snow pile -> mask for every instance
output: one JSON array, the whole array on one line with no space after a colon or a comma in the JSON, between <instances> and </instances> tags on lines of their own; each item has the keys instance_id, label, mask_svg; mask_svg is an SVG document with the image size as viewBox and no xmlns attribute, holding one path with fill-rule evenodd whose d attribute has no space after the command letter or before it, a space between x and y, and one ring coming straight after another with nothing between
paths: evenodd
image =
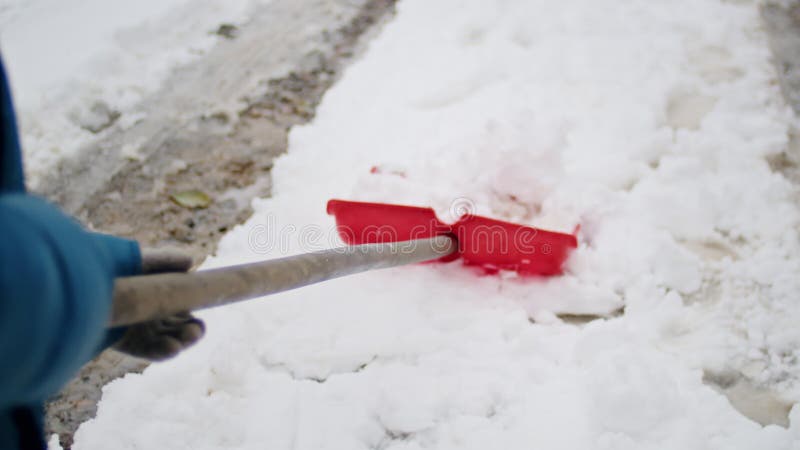
<instances>
[{"instance_id":1,"label":"snow pile","mask_svg":"<svg viewBox=\"0 0 800 450\"><path fill-rule=\"evenodd\" d=\"M240 24L246 21L250 9L269 0L92 0L76 2L57 0L0 0L0 42L13 86L22 132L27 168L33 184L61 158L68 157L117 120L126 127L140 120L134 108L142 99L156 91L175 68L193 61L211 49L222 37L214 33L223 24Z\"/></svg>"},{"instance_id":2,"label":"snow pile","mask_svg":"<svg viewBox=\"0 0 800 450\"><path fill-rule=\"evenodd\" d=\"M254 218L228 235L206 268L244 262L336 245L331 218L324 215L326 200L336 197L434 206L444 216L467 209L483 215L564 231L581 224L581 246L570 259L567 274L558 278L480 277L459 265L415 266L359 275L208 313L209 335L201 345L174 361L150 367L143 375L130 375L108 386L97 417L78 431L75 448L275 448L314 449L660 448L733 449L790 448L800 445L800 408L792 409L789 427L761 426L742 415L702 378L740 378L790 404L800 400L798 353L800 342L798 207L791 200L796 188L769 168L764 158L785 148L791 116L780 101L756 5L747 2L603 0L589 3L579 0L437 1L401 1L398 15L325 98L312 125L292 130L289 153L274 165L274 198L256 201ZM558 317L563 314L609 316L580 326Z\"/></svg>"}]
</instances>

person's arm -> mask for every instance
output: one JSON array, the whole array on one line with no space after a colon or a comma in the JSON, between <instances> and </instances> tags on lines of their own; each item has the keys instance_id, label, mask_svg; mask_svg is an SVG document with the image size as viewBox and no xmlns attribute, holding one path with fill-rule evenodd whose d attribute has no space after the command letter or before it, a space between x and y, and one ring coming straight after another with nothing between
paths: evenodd
<instances>
[{"instance_id":1,"label":"person's arm","mask_svg":"<svg viewBox=\"0 0 800 450\"><path fill-rule=\"evenodd\" d=\"M0 297L0 388L0 403L10 405L40 401L53 393L93 356L104 338L114 277L139 273L141 264L138 244L133 241L87 232L71 219L43 200L25 194L2 194L0 199Z\"/></svg>"},{"instance_id":2,"label":"person's arm","mask_svg":"<svg viewBox=\"0 0 800 450\"><path fill-rule=\"evenodd\" d=\"M40 401L52 394L95 354L116 342L117 349L133 355L153 359L163 359L173 356L199 339L204 333L203 322L187 314L113 330L106 329L111 304L113 285L115 277L141 274L142 260L138 244L134 241L87 231L53 205L26 193L20 146L9 86L0 59L0 381L0 408ZM169 265L150 264L152 271L177 270ZM178 270L188 270L191 260Z\"/></svg>"}]
</instances>

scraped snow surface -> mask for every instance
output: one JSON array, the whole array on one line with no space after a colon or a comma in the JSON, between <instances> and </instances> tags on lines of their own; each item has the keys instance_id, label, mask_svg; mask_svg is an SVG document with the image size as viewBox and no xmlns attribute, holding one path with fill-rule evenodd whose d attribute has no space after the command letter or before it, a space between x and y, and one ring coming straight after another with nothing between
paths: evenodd
<instances>
[{"instance_id":1,"label":"scraped snow surface","mask_svg":"<svg viewBox=\"0 0 800 450\"><path fill-rule=\"evenodd\" d=\"M175 67L184 65L202 56L221 39L214 31L223 23L238 25L247 21L247 14L256 6L270 0L0 0L0 45L13 87L22 134L29 184L36 185L40 177L63 158L71 157L82 146L93 140L110 122L119 119L122 126L131 126L138 120L136 105L157 90Z\"/></svg>"},{"instance_id":2,"label":"scraped snow surface","mask_svg":"<svg viewBox=\"0 0 800 450\"><path fill-rule=\"evenodd\" d=\"M223 238L217 255L206 262L206 269L338 245L324 204L332 197L434 206L446 220L464 211L566 232L581 224L580 248L571 255L565 276L547 279L479 275L457 264L406 267L358 275L207 313L208 336L195 348L176 359L109 384L95 419L83 425L76 435L75 449L149 448L326 449L784 449L800 447L800 407L791 409L788 426L760 425L743 415L702 379L739 379L788 407L800 400L800 249L796 187L770 169L765 159L785 149L792 117L780 97L756 3L709 0L565 0L559 1L403 0L395 17L325 98L312 125L292 129L289 152L274 165L274 198L255 201L255 216ZM604 316L583 325L565 317L577 315Z\"/></svg>"}]
</instances>

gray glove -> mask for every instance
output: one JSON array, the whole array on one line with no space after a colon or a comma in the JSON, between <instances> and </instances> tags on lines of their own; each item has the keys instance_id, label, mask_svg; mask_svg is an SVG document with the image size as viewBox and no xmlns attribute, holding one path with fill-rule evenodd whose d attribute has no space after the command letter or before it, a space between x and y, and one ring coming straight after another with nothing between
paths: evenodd
<instances>
[{"instance_id":1,"label":"gray glove","mask_svg":"<svg viewBox=\"0 0 800 450\"><path fill-rule=\"evenodd\" d=\"M204 322L187 312L167 317L129 326L113 348L119 351L130 355L155 361L165 360L173 357L196 342L204 335L205 327ZM172 250L151 250L143 249L142 254L143 273L148 274L170 272L186 272L192 267L192 258L183 252Z\"/></svg>"}]
</instances>

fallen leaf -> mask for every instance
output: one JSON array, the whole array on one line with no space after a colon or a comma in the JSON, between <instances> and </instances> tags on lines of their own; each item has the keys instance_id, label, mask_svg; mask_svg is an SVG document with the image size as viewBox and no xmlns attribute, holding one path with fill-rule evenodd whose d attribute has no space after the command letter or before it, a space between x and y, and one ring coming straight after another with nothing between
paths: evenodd
<instances>
[{"instance_id":1,"label":"fallen leaf","mask_svg":"<svg viewBox=\"0 0 800 450\"><path fill-rule=\"evenodd\" d=\"M184 191L170 195L170 199L180 206L193 209L199 209L206 208L211 204L212 200L206 193L198 190L187 190L189 191Z\"/></svg>"}]
</instances>

